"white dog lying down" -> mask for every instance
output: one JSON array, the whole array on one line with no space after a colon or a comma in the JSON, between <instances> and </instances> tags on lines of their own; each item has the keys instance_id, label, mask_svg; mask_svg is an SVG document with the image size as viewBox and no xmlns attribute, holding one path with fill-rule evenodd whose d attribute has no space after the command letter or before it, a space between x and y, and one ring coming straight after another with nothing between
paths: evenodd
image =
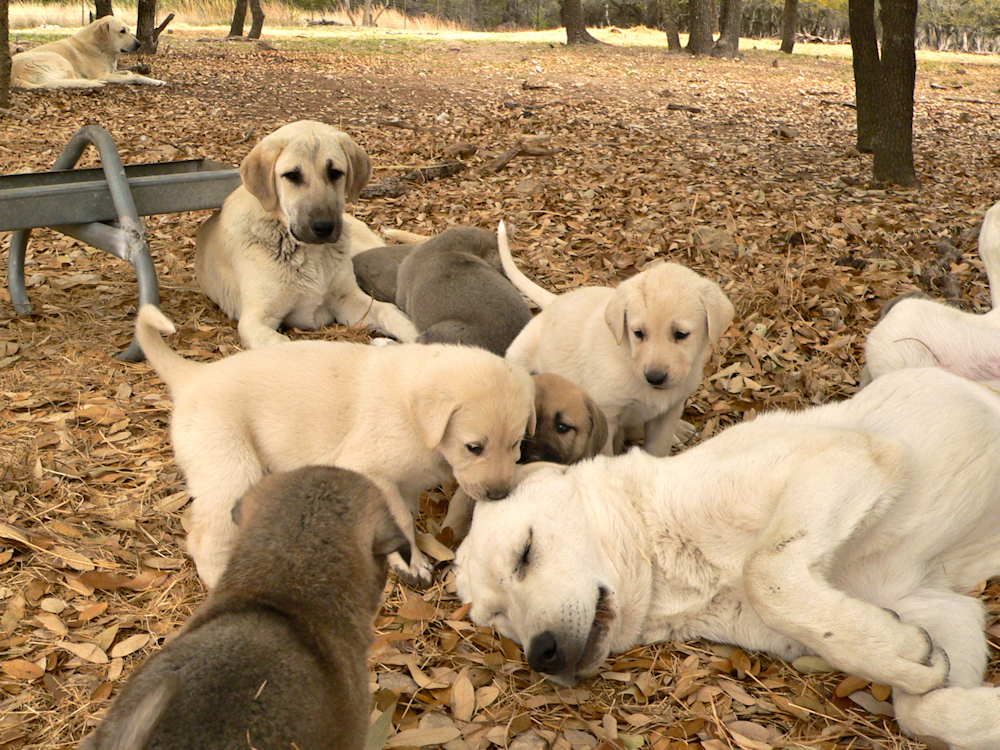
<instances>
[{"instance_id":1,"label":"white dog lying down","mask_svg":"<svg viewBox=\"0 0 1000 750\"><path fill-rule=\"evenodd\" d=\"M99 88L108 83L139 84L158 86L167 85L164 81L117 69L118 58L124 53L137 51L141 45L137 38L130 33L126 24L113 16L105 16L79 30L69 37L44 44L14 56L12 60L11 86L25 88Z\"/></svg>"},{"instance_id":2,"label":"white dog lying down","mask_svg":"<svg viewBox=\"0 0 1000 750\"><path fill-rule=\"evenodd\" d=\"M337 322L346 325L368 324L404 342L414 341L418 334L412 322L395 305L374 300L358 287L350 258L356 253L385 244L366 225L344 212L347 201L356 201L370 175L371 163L367 153L345 133L321 122L301 121L286 125L262 139L245 157L240 168L243 184L228 197L222 208L202 225L196 239L195 271L201 289L230 317L237 320L241 342L251 349L289 341L278 329L283 325L311 331Z\"/></svg>"},{"instance_id":3,"label":"white dog lying down","mask_svg":"<svg viewBox=\"0 0 1000 750\"><path fill-rule=\"evenodd\" d=\"M184 473L193 499L188 547L203 581L212 588L229 556L236 529L230 514L234 503L265 474L313 465L334 465L364 474L380 487L413 549L409 566L396 553L388 559L407 583L425 586L432 582L432 565L414 545L413 517L419 509L419 494L453 477L474 500L497 500L506 496L513 484L523 435L534 430L534 385L527 372L482 349L455 345L402 345L382 348L343 342L301 341L242 352L206 365L182 358L163 341L161 334L174 332L174 326L155 306L144 305L137 318L137 338L151 366L168 385L173 402L171 433L175 460Z\"/></svg>"},{"instance_id":4,"label":"white dog lying down","mask_svg":"<svg viewBox=\"0 0 1000 750\"><path fill-rule=\"evenodd\" d=\"M979 253L984 263L990 285L992 310L982 315L967 313L927 298L907 298L896 301L867 337L865 348L866 364L863 382L892 371L909 367L940 367L1000 389L1000 202L987 211L979 236Z\"/></svg>"},{"instance_id":5,"label":"white dog lying down","mask_svg":"<svg viewBox=\"0 0 1000 750\"><path fill-rule=\"evenodd\" d=\"M636 450L615 459L603 456L569 467L539 464L502 503L477 504L470 533L458 551L457 588L475 623L492 626L525 646L530 665L564 685L596 672L608 654L646 643L703 637L792 659L812 652L845 672L892 686L898 723L911 735L940 738L955 750L1000 749L1000 690L983 685L987 656L983 603L964 594L1000 571L1000 393L934 367L885 374L851 400L795 413L770 412L671 458L657 459Z\"/></svg>"},{"instance_id":6,"label":"white dog lying down","mask_svg":"<svg viewBox=\"0 0 1000 750\"><path fill-rule=\"evenodd\" d=\"M609 454L623 443L625 431L644 430L644 448L653 455L666 456L678 438L678 427L686 400L700 384L712 345L728 329L735 310L719 285L676 263L656 263L615 288L583 287L561 295L553 294L531 282L513 263L503 221L497 238L504 271L515 286L543 310L525 327L507 350L506 358L536 372L550 372L562 376L587 391L607 418L609 433L603 452Z\"/></svg>"}]
</instances>

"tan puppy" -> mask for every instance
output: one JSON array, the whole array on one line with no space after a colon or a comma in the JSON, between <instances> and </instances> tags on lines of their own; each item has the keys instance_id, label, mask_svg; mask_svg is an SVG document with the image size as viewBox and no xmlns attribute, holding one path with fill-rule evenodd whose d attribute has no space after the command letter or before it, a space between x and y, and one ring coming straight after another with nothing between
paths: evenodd
<instances>
[{"instance_id":1,"label":"tan puppy","mask_svg":"<svg viewBox=\"0 0 1000 750\"><path fill-rule=\"evenodd\" d=\"M597 404L586 391L561 376L550 372L532 375L535 386L536 429L532 436L527 436L522 444L520 463L542 461L568 465L600 453L608 438L608 428L607 421Z\"/></svg>"},{"instance_id":2,"label":"tan puppy","mask_svg":"<svg viewBox=\"0 0 1000 750\"><path fill-rule=\"evenodd\" d=\"M533 435L526 435L522 443L520 464L542 461L567 465L599 454L608 439L607 421L594 400L582 389L559 375L545 373L532 375L535 387L535 403L536 425ZM451 498L442 528L451 527L456 540L462 540L468 532L476 502L459 488ZM519 469L518 480L525 471Z\"/></svg>"},{"instance_id":3,"label":"tan puppy","mask_svg":"<svg viewBox=\"0 0 1000 750\"><path fill-rule=\"evenodd\" d=\"M367 651L372 639L372 624L386 580L388 553L408 550L407 540L393 519L383 494L362 475L332 467L310 467L265 478L241 503L241 530L232 556L216 588L173 640L144 663L132 676L98 728L81 744L81 750L251 748L299 748L303 750L359 750L363 747L372 703L368 687Z\"/></svg>"},{"instance_id":4,"label":"tan puppy","mask_svg":"<svg viewBox=\"0 0 1000 750\"><path fill-rule=\"evenodd\" d=\"M557 297L527 279L513 263L502 221L499 236L500 254L507 277L543 310L522 331L507 351L506 358L535 372L555 372L587 390L608 420L608 438L602 450L608 455L630 427L644 427L646 451L658 456L667 455L677 439L676 433L685 402L701 381L711 345L723 334L734 318L734 308L718 285L675 263L658 263L613 288L583 287Z\"/></svg>"},{"instance_id":5,"label":"tan puppy","mask_svg":"<svg viewBox=\"0 0 1000 750\"><path fill-rule=\"evenodd\" d=\"M235 502L265 474L315 464L343 466L367 475L385 491L396 518L412 543L420 493L453 477L474 498L502 499L512 487L523 434L534 431L534 387L527 372L482 349L450 345L402 345L381 348L342 342L302 341L243 352L207 365L184 359L167 346L159 334L176 330L155 306L146 305L137 318L137 338L151 365L170 388L173 400L172 439L176 461L185 474L193 502L188 548L204 582L214 587L230 553L235 527L229 514ZM409 566L393 555L389 560L404 580L415 585L430 585L433 565L414 547Z\"/></svg>"},{"instance_id":6,"label":"tan puppy","mask_svg":"<svg viewBox=\"0 0 1000 750\"><path fill-rule=\"evenodd\" d=\"M282 326L313 330L338 322L345 325L368 324L404 342L414 341L418 333L408 318L394 305L376 301L359 289L352 268L351 256L384 243L361 222L343 212L347 201L356 201L371 173L370 158L347 134L320 122L300 121L285 126L264 138L244 159L240 169L243 183L199 230L196 241L195 272L202 290L231 318L238 319L241 341L251 349L289 341L278 329Z\"/></svg>"},{"instance_id":7,"label":"tan puppy","mask_svg":"<svg viewBox=\"0 0 1000 750\"><path fill-rule=\"evenodd\" d=\"M117 71L118 58L124 53L136 51L141 45L124 22L110 15L97 20L65 39L53 41L16 55L12 59L11 86L25 88L99 88L108 83L138 84L164 86L166 82L125 71Z\"/></svg>"}]
</instances>

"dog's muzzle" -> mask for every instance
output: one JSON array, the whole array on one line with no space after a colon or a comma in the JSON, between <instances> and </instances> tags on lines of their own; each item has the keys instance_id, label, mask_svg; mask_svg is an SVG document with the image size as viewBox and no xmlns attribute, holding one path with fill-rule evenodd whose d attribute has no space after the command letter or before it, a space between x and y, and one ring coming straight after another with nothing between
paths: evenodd
<instances>
[{"instance_id":1,"label":"dog's muzzle","mask_svg":"<svg viewBox=\"0 0 1000 750\"><path fill-rule=\"evenodd\" d=\"M669 386L669 375L666 371L656 370L645 370L644 375L647 383L656 388L664 388Z\"/></svg>"}]
</instances>

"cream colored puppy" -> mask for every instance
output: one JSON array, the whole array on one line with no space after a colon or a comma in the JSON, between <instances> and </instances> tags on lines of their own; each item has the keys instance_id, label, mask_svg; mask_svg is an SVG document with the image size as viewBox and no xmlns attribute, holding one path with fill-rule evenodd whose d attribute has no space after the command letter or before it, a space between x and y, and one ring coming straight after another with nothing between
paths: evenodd
<instances>
[{"instance_id":1,"label":"cream colored puppy","mask_svg":"<svg viewBox=\"0 0 1000 750\"><path fill-rule=\"evenodd\" d=\"M230 195L221 209L202 225L196 239L195 273L202 290L231 318L238 319L241 341L251 349L289 341L278 329L283 325L311 331L336 322L346 325L367 324L407 343L416 339L418 330L394 304L375 301L358 287L350 258L356 253L385 244L361 222L343 212L347 201L356 201L371 173L370 158L347 134L321 122L301 121L284 126L260 141L239 167L244 184Z\"/></svg>"},{"instance_id":2,"label":"cream colored puppy","mask_svg":"<svg viewBox=\"0 0 1000 750\"><path fill-rule=\"evenodd\" d=\"M870 333L865 344L866 364L860 381L863 385L888 372L912 367L939 367L986 384L994 388L1000 388L1000 202L987 211L979 236L979 253L989 280L992 309L983 315L967 313L928 298L907 297L892 301L883 318Z\"/></svg>"},{"instance_id":3,"label":"cream colored puppy","mask_svg":"<svg viewBox=\"0 0 1000 750\"><path fill-rule=\"evenodd\" d=\"M610 455L629 427L644 427L646 451L658 456L667 455L677 439L676 433L685 402L701 381L711 345L724 333L734 317L734 308L719 285L676 263L658 263L620 284L617 288L585 287L558 296L543 289L525 277L513 263L503 222L498 233L501 259L508 278L543 310L521 332L507 351L506 358L535 372L551 372L562 376L589 392L607 419L609 434L602 452Z\"/></svg>"},{"instance_id":4,"label":"cream colored puppy","mask_svg":"<svg viewBox=\"0 0 1000 750\"><path fill-rule=\"evenodd\" d=\"M106 83L135 84L165 86L166 82L125 71L117 71L118 58L124 53L136 51L141 45L124 22L112 16L105 16L84 27L68 38L47 43L13 56L10 85L23 88L100 88Z\"/></svg>"},{"instance_id":5,"label":"cream colored puppy","mask_svg":"<svg viewBox=\"0 0 1000 750\"><path fill-rule=\"evenodd\" d=\"M526 371L482 349L452 345L402 345L381 348L342 342L300 341L240 353L206 365L179 357L160 337L176 330L157 308L146 304L137 317L137 338L151 365L170 388L173 404L171 432L176 462L185 474L193 501L188 548L206 585L214 586L228 558L236 529L230 514L234 503L265 474L312 465L337 465L369 476L386 494L395 517L412 545L420 493L454 476L461 488L476 500L501 500L513 486L520 445L526 431L534 431L534 386ZM396 554L389 560L404 580L415 585L430 585L433 565L414 546L409 566Z\"/></svg>"},{"instance_id":6,"label":"cream colored puppy","mask_svg":"<svg viewBox=\"0 0 1000 750\"><path fill-rule=\"evenodd\" d=\"M614 458L602 456L567 467L542 464L501 503L477 504L471 530L457 553L457 590L476 625L490 625L524 646L530 666L564 685L603 670L606 657L645 644L706 638L776 655L787 661L812 653L848 673L892 687L896 720L905 732L956 750L1000 749L1000 690L983 680L991 650L983 629L987 620L984 603L966 594L1000 572L1000 393L935 367L888 372L851 399L796 412L769 412L670 458L654 458L637 450Z\"/></svg>"}]
</instances>

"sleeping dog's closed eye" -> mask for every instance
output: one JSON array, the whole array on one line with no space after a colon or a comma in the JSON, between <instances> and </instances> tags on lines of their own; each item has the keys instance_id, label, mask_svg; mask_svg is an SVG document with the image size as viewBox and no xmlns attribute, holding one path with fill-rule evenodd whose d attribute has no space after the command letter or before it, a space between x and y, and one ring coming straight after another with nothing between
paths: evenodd
<instances>
[{"instance_id":1,"label":"sleeping dog's closed eye","mask_svg":"<svg viewBox=\"0 0 1000 750\"><path fill-rule=\"evenodd\" d=\"M531 552L533 537L533 530L529 529L529 534L519 556L513 571L515 576L519 580L524 580L531 557Z\"/></svg>"}]
</instances>

